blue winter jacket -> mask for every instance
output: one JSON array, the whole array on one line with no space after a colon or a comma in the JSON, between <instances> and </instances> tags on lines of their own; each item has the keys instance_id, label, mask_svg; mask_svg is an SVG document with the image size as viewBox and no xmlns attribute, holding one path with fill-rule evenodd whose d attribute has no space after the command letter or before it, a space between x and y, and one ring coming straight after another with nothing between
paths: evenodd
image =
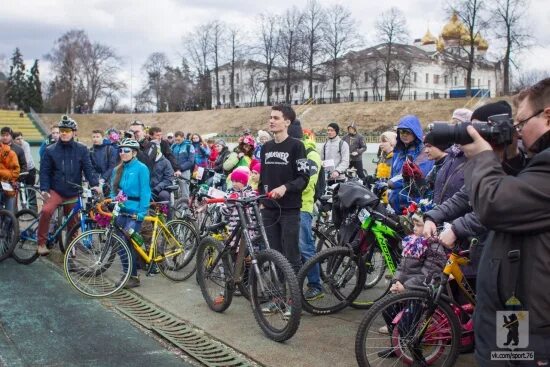
<instances>
[{"instance_id":1,"label":"blue winter jacket","mask_svg":"<svg viewBox=\"0 0 550 367\"><path fill-rule=\"evenodd\" d=\"M135 158L130 161L122 164L122 174L118 189L119 190L114 190L114 182L118 167L114 169L111 179L111 187L113 188L110 195L113 200L120 190L128 197L128 201L125 202L122 211L128 213L138 215L138 220L142 220L147 214L151 196L150 179L149 170L146 165L141 162L136 158Z\"/></svg>"},{"instance_id":2,"label":"blue winter jacket","mask_svg":"<svg viewBox=\"0 0 550 367\"><path fill-rule=\"evenodd\" d=\"M93 145L90 149L90 156L93 167L96 174L101 178L107 181L111 178L113 168L116 166L118 159L118 151L117 147L110 144L111 143L104 144L98 145Z\"/></svg>"},{"instance_id":3,"label":"blue winter jacket","mask_svg":"<svg viewBox=\"0 0 550 367\"><path fill-rule=\"evenodd\" d=\"M182 173L188 170L193 170L195 163L195 149L190 140L185 140L179 144L174 143L171 147L171 149L177 162L178 168Z\"/></svg>"},{"instance_id":4,"label":"blue winter jacket","mask_svg":"<svg viewBox=\"0 0 550 367\"><path fill-rule=\"evenodd\" d=\"M406 160L407 156L411 156L414 163L419 166L425 178L433 166L434 162L429 159L424 151L423 138L423 131L419 119L413 115L408 115L401 118L397 129L410 129L413 133L416 139L407 147L404 145L399 136L397 138L397 143L393 151L393 157L391 173L391 180L394 186L389 195L389 202L394 210L399 213L403 207L407 206L411 200L418 201L420 197L409 197L407 191L403 190L404 186L402 176L402 171L403 165Z\"/></svg>"},{"instance_id":5,"label":"blue winter jacket","mask_svg":"<svg viewBox=\"0 0 550 367\"><path fill-rule=\"evenodd\" d=\"M210 155L210 149L206 146L200 145L200 143L192 143L195 149L195 164L200 167L207 167L208 161L208 159Z\"/></svg>"},{"instance_id":6,"label":"blue winter jacket","mask_svg":"<svg viewBox=\"0 0 550 367\"><path fill-rule=\"evenodd\" d=\"M79 194L79 187L74 185L82 186L82 176L83 172L86 179L92 187L98 186L98 178L93 169L88 150L86 146L73 140L66 142L59 141L51 145L46 148L40 164L40 191L46 191L53 190L61 196L65 198L74 197Z\"/></svg>"}]
</instances>

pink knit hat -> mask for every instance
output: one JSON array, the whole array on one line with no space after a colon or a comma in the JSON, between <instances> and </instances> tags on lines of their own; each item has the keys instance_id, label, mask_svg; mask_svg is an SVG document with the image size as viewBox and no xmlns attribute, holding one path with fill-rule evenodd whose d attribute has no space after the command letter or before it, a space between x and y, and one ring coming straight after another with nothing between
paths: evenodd
<instances>
[{"instance_id":1,"label":"pink knit hat","mask_svg":"<svg viewBox=\"0 0 550 367\"><path fill-rule=\"evenodd\" d=\"M248 169L237 168L231 173L230 178L232 182L238 182L244 185L245 187L248 183L249 177L249 173Z\"/></svg>"},{"instance_id":2,"label":"pink knit hat","mask_svg":"<svg viewBox=\"0 0 550 367\"><path fill-rule=\"evenodd\" d=\"M253 160L250 165L250 169L252 173L253 172L260 173L261 169L261 165L259 161L255 160Z\"/></svg>"}]
</instances>

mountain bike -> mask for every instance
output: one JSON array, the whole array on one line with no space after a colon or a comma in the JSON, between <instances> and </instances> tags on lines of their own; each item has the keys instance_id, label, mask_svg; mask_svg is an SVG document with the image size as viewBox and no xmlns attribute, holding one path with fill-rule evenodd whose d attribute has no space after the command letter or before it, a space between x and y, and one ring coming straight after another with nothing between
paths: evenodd
<instances>
[{"instance_id":1,"label":"mountain bike","mask_svg":"<svg viewBox=\"0 0 550 367\"><path fill-rule=\"evenodd\" d=\"M104 210L104 206L111 204L112 199L107 199L95 206L100 214L111 218L109 226L104 229L95 229L84 232L75 238L68 247L64 257L64 272L71 285L80 292L91 297L104 297L113 294L125 286L132 272L132 259L128 243L132 246L138 256L142 258L146 264L156 263L161 274L173 281L182 281L186 279L192 274L186 267L192 259L187 252L187 247L196 247L199 240L198 236L193 225L186 221L175 219L165 222L162 206L167 202L153 203L154 216L145 216L144 221L153 222L152 240L149 249L144 245L140 236L130 233L119 225L116 219L120 216L128 216L135 219L134 215L122 213L120 203L115 201L112 213ZM149 266L148 275L154 267Z\"/></svg>"},{"instance_id":2,"label":"mountain bike","mask_svg":"<svg viewBox=\"0 0 550 367\"><path fill-rule=\"evenodd\" d=\"M453 366L459 353L473 349L474 336L472 314L475 307L475 294L462 273L461 266L468 264L469 260L466 256L470 250L462 251L454 249L450 255L441 275L427 281L426 287L412 287L402 293L390 294L376 303L365 315L358 329L355 345L356 358L359 366L433 365L446 366ZM464 305L456 301L449 288L450 276L454 277L460 291L467 301Z\"/></svg>"},{"instance_id":3,"label":"mountain bike","mask_svg":"<svg viewBox=\"0 0 550 367\"><path fill-rule=\"evenodd\" d=\"M323 250L310 259L303 265L298 274L298 280L302 295L302 303L304 310L315 315L319 315L336 313L348 306L361 309L367 309L375 302L387 294L391 285L390 281L396 271L401 255L399 247L403 233L403 226L386 212L379 199L369 190L361 186L356 186L350 195L356 195L361 205L350 204L351 209L344 218L340 226L339 245ZM324 292L314 299L306 299L304 293L307 289L306 282L308 273L317 265L320 269L321 286Z\"/></svg>"},{"instance_id":4,"label":"mountain bike","mask_svg":"<svg viewBox=\"0 0 550 367\"><path fill-rule=\"evenodd\" d=\"M299 326L301 314L300 294L295 274L288 260L279 252L269 248L266 234L258 204L259 200L268 196L262 195L257 197L237 199L233 198L208 199L207 204L226 203L236 206L240 221L229 236L222 242L212 237L203 238L197 252L197 278L204 298L209 308L216 312L223 312L230 306L236 286L247 281L251 305L256 321L268 338L280 342L290 339L296 332ZM258 236L251 238L251 231L258 231ZM260 250L257 244L265 248ZM248 264L249 271L245 272Z\"/></svg>"},{"instance_id":5,"label":"mountain bike","mask_svg":"<svg viewBox=\"0 0 550 367\"><path fill-rule=\"evenodd\" d=\"M17 220L15 216L10 210L0 209L0 261L2 261L11 255L15 246L17 242L19 231L19 225Z\"/></svg>"},{"instance_id":6,"label":"mountain bike","mask_svg":"<svg viewBox=\"0 0 550 367\"><path fill-rule=\"evenodd\" d=\"M95 227L95 221L87 215L87 209L102 198L91 190L80 187L80 195L75 199L71 199L62 203L57 210L57 219L52 219L55 225L50 225L49 230L47 235L46 246L51 249L57 242L62 253L65 253L69 241L77 235L79 231L86 231ZM19 263L26 264L30 264L36 260L39 256L37 252L38 244L38 235L39 215L35 212L29 209L24 209L17 212L16 216L20 224L19 233L19 239L11 256ZM65 243L62 238L62 233L69 225L75 217L78 217L78 222L70 228L65 237ZM75 204L69 213L66 217L62 217L63 205Z\"/></svg>"}]
</instances>

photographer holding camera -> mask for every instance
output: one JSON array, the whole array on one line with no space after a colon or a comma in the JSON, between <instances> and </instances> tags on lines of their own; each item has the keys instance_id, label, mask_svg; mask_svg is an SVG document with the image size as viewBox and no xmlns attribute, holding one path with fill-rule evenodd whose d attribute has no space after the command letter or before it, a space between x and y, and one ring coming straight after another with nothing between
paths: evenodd
<instances>
[{"instance_id":1,"label":"photographer holding camera","mask_svg":"<svg viewBox=\"0 0 550 367\"><path fill-rule=\"evenodd\" d=\"M501 320L496 319L496 311L519 310L529 311L529 343L526 350L535 352L534 361L524 361L525 365L544 365L550 362L550 293L547 288L550 283L550 105L550 77L520 92L514 99L516 118L513 125L517 134L503 151L504 162L500 162L491 144L481 136L496 137L497 131L492 135L467 125L467 132L474 142L463 144L462 148L469 160L465 167L465 184L473 208L482 223L492 232L481 257L477 280L477 302L475 316L476 357L479 364L485 366L502 365L502 362L491 361L491 351L497 351L497 328L501 327ZM520 138L527 151L526 156L518 149L516 136ZM517 175L507 175L503 167L518 168ZM507 134L505 123L500 129L498 123L493 128L499 130L502 136Z\"/></svg>"}]
</instances>

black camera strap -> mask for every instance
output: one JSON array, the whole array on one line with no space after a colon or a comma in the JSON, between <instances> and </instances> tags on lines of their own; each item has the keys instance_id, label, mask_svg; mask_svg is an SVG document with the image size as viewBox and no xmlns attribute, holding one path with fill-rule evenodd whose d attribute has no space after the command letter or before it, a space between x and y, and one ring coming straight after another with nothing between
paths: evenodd
<instances>
[{"instance_id":1,"label":"black camera strap","mask_svg":"<svg viewBox=\"0 0 550 367\"><path fill-rule=\"evenodd\" d=\"M520 248L519 241L514 241L507 254L507 259L510 265L508 273L506 277L506 284L505 288L506 292L505 297L508 297L505 303L506 308L512 310L517 310L522 308L522 303L517 297L517 292L520 279L521 262L521 252Z\"/></svg>"}]
</instances>

